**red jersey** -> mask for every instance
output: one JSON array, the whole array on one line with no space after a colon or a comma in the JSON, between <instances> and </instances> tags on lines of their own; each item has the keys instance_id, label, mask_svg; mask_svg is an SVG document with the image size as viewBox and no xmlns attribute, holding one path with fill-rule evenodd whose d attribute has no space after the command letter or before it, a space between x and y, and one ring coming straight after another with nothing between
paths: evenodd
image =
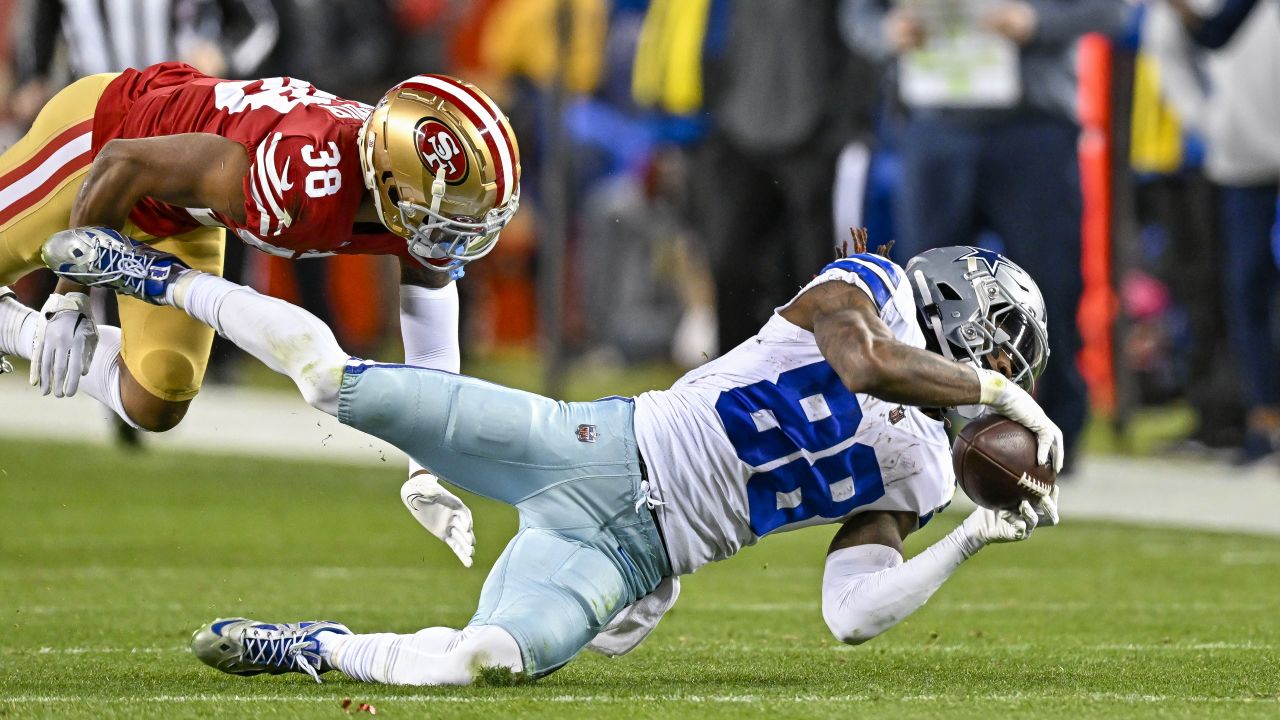
<instances>
[{"instance_id":1,"label":"red jersey","mask_svg":"<svg viewBox=\"0 0 1280 720\"><path fill-rule=\"evenodd\" d=\"M243 182L246 220L242 223L206 208L182 208L145 197L131 211L130 220L142 230L157 237L171 236L205 225L224 225L247 243L277 256L302 257L339 253L362 254L392 254L411 259L405 240L383 229L369 233L353 233L354 218L366 194L358 152L358 132L371 107L321 91L305 81L290 78L232 81L206 76L188 65L170 62L139 70L127 70L107 86L96 106L91 147L95 156L111 139L155 137L185 133L212 133L243 144L251 161Z\"/></svg>"}]
</instances>

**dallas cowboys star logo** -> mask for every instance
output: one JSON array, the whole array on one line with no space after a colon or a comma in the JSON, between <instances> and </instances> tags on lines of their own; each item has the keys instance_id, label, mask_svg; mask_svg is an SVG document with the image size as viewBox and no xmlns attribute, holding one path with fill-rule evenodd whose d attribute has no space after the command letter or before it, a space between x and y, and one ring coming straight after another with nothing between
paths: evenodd
<instances>
[{"instance_id":1,"label":"dallas cowboys star logo","mask_svg":"<svg viewBox=\"0 0 1280 720\"><path fill-rule=\"evenodd\" d=\"M955 262L961 262L971 258L975 258L987 264L992 275L995 275L997 270L1002 263L1009 264L1009 261L1001 255L993 251L981 248L971 248L971 252L956 258Z\"/></svg>"}]
</instances>

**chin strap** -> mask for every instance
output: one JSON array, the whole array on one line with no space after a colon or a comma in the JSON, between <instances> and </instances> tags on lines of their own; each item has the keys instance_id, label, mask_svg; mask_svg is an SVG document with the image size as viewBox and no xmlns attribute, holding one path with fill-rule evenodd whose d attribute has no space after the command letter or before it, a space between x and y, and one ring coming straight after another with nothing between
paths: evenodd
<instances>
[{"instance_id":1,"label":"chin strap","mask_svg":"<svg viewBox=\"0 0 1280 720\"><path fill-rule=\"evenodd\" d=\"M439 209L442 201L446 193L445 169L442 165L437 171L431 187L432 201L431 210L433 214L439 214Z\"/></svg>"}]
</instances>

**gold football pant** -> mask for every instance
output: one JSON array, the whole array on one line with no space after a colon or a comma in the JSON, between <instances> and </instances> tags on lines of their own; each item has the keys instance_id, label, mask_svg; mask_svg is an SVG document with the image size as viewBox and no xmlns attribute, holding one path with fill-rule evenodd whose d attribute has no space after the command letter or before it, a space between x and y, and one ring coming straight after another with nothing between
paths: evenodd
<instances>
[{"instance_id":1,"label":"gold football pant","mask_svg":"<svg viewBox=\"0 0 1280 720\"><path fill-rule=\"evenodd\" d=\"M98 99L116 74L100 74L81 79L58 93L46 104L25 136L0 155L0 285L7 285L43 265L39 256L41 246L50 235L68 227L74 200L91 166L92 118ZM173 308L157 307L132 298L118 298L122 331L122 360L134 379L152 395L168 401L186 401L197 395L207 366L214 331ZM225 235L224 228L203 227L171 238L154 238L128 223L123 232L177 256L190 267L221 276Z\"/></svg>"}]
</instances>

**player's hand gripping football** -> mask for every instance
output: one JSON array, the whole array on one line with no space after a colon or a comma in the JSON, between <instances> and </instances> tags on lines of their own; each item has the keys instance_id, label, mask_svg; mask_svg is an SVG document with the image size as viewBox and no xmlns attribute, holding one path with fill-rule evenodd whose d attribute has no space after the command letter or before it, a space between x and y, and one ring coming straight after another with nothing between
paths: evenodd
<instances>
[{"instance_id":1,"label":"player's hand gripping football","mask_svg":"<svg viewBox=\"0 0 1280 720\"><path fill-rule=\"evenodd\" d=\"M450 547L465 567L471 567L473 560L475 541L471 511L458 497L443 487L436 476L428 473L420 473L408 479L401 488L401 497L408 510L423 527Z\"/></svg>"},{"instance_id":2,"label":"player's hand gripping football","mask_svg":"<svg viewBox=\"0 0 1280 720\"><path fill-rule=\"evenodd\" d=\"M1042 465L1052 464L1055 474L1061 470L1063 459L1063 436L1061 431L1027 392L1000 373L985 369L977 369L981 390L981 403L990 407L998 413L1028 428L1037 436L1037 462Z\"/></svg>"},{"instance_id":3,"label":"player's hand gripping football","mask_svg":"<svg viewBox=\"0 0 1280 720\"><path fill-rule=\"evenodd\" d=\"M1055 485L1050 493L1042 498L1034 505L1024 500L1016 510L994 510L978 506L965 520L962 525L966 533L978 546L994 543L1016 542L1027 539L1038 526L1053 526L1059 523L1058 500L1059 488Z\"/></svg>"},{"instance_id":4,"label":"player's hand gripping football","mask_svg":"<svg viewBox=\"0 0 1280 720\"><path fill-rule=\"evenodd\" d=\"M43 321L38 324L30 369L30 384L41 388L42 394L46 396L52 392L55 397L70 397L76 394L82 376L88 373L98 341L98 336L87 294L72 292L65 295L53 293L43 306L41 313Z\"/></svg>"}]
</instances>

